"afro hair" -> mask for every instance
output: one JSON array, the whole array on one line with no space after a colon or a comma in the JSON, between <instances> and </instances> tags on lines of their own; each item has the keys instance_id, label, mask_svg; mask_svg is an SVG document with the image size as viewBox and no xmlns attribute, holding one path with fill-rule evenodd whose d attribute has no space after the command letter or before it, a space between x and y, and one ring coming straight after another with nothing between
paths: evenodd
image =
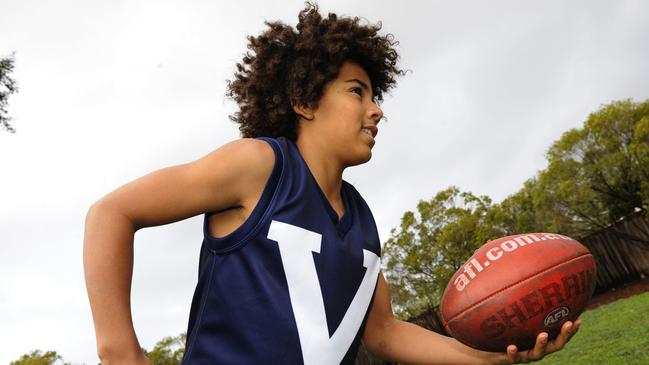
<instances>
[{"instance_id":1,"label":"afro hair","mask_svg":"<svg viewBox=\"0 0 649 365\"><path fill-rule=\"evenodd\" d=\"M336 78L344 61L355 62L367 72L372 84L372 92L377 103L383 102L383 94L396 85L395 76L406 74L396 66L399 55L393 47L398 44L391 33L381 37L378 33L383 24L362 25L359 18L339 17L331 12L326 19L319 14L317 4L306 2L306 8L299 12L299 21L295 28L280 22L264 22L269 28L256 37L248 36L248 49L241 63L237 63L234 79L227 82L227 95L239 105L239 110L229 118L238 124L242 137L274 137L284 136L295 141L297 137L297 126L298 116L293 109L293 105L316 108L327 83Z\"/></svg>"}]
</instances>

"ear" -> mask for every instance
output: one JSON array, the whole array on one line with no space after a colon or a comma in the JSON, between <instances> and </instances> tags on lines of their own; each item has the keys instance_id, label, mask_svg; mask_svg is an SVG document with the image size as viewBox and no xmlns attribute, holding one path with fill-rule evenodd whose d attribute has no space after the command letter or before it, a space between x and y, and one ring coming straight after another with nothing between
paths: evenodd
<instances>
[{"instance_id":1,"label":"ear","mask_svg":"<svg viewBox=\"0 0 649 365\"><path fill-rule=\"evenodd\" d=\"M314 119L314 113L313 109L307 106L302 106L294 104L292 106L294 112L302 118L303 118L309 121Z\"/></svg>"}]
</instances>

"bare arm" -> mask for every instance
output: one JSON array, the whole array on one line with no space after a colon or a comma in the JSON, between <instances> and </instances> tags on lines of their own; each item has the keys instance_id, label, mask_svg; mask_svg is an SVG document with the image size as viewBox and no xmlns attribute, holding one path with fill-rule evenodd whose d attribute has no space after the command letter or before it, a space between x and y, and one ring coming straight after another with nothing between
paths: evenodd
<instances>
[{"instance_id":1,"label":"bare arm","mask_svg":"<svg viewBox=\"0 0 649 365\"><path fill-rule=\"evenodd\" d=\"M201 159L191 163L159 170L123 186L94 203L86 217L84 244L84 269L86 284L95 326L98 353L103 364L118 363L148 363L147 359L143 356L133 327L130 305L130 293L133 265L133 238L136 231L140 228L170 223L203 213L254 204L272 171L274 163L274 154L271 147L264 141L244 139L227 144Z\"/></svg>"},{"instance_id":2,"label":"bare arm","mask_svg":"<svg viewBox=\"0 0 649 365\"><path fill-rule=\"evenodd\" d=\"M547 342L547 334L539 334L535 348L528 351L518 352L514 346L509 346L506 353L492 353L480 351L466 346L452 338L444 336L407 322L397 320L393 316L390 302L389 289L382 273L380 273L374 298L368 318L363 338L364 344L369 351L380 357L390 359L409 364L510 364L520 362L527 362L541 358L546 354L560 350L564 345L577 330L579 323L575 323L574 330L571 322L567 322L563 327L561 333L554 341Z\"/></svg>"}]
</instances>

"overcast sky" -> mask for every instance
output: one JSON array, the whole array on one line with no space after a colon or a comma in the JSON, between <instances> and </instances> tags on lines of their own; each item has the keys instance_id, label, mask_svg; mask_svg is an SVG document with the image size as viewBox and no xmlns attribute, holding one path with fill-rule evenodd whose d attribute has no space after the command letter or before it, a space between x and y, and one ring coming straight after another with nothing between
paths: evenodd
<instances>
[{"instance_id":1,"label":"overcast sky","mask_svg":"<svg viewBox=\"0 0 649 365\"><path fill-rule=\"evenodd\" d=\"M56 350L70 363L97 364L94 333L82 272L83 217L91 203L120 185L159 168L191 161L238 137L237 126L228 120L236 105L224 97L226 83L246 49L246 36L264 30L263 20L281 20L295 26L303 1L58 1L0 0L0 57L15 53L15 77L21 92L11 97L9 109L17 134L0 133L0 364L6 364L32 349ZM649 97L649 1L457 1L453 2L321 1L322 11L364 17L371 22L382 21L384 30L400 40L401 67L410 71L382 105L389 122L381 124L372 162L347 170L345 178L360 190L373 210L383 242L405 211L450 185L500 201L520 188L523 182L545 167L544 151L566 130L581 126L587 115L613 100L631 98L639 102ZM132 301L135 326L142 345L150 349L159 339L185 331L196 278L201 235L201 217L137 232Z\"/></svg>"}]
</instances>

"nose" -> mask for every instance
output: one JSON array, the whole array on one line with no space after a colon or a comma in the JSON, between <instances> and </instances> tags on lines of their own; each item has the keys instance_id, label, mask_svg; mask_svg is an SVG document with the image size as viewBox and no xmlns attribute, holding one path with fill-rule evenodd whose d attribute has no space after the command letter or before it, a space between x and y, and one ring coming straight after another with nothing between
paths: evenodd
<instances>
[{"instance_id":1,"label":"nose","mask_svg":"<svg viewBox=\"0 0 649 365\"><path fill-rule=\"evenodd\" d=\"M372 102L370 107L369 107L367 112L370 120L374 121L375 124L378 124L379 122L383 117L383 112L381 108L374 102Z\"/></svg>"}]
</instances>

